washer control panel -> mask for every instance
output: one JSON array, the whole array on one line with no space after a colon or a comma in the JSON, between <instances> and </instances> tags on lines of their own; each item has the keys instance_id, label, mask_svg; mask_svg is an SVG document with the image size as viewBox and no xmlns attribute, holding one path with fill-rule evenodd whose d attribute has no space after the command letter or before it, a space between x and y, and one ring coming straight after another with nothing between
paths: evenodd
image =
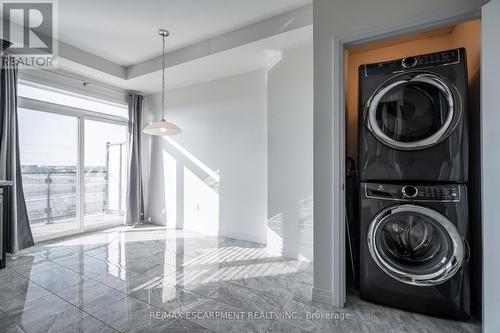
<instances>
[{"instance_id":1,"label":"washer control panel","mask_svg":"<svg viewBox=\"0 0 500 333\"><path fill-rule=\"evenodd\" d=\"M432 185L406 184L402 185L398 184L366 183L362 183L362 190L368 198L372 198L402 201L437 201L454 202L460 200L460 187L457 185Z\"/></svg>"},{"instance_id":2,"label":"washer control panel","mask_svg":"<svg viewBox=\"0 0 500 333\"><path fill-rule=\"evenodd\" d=\"M451 185L449 186L421 186L421 191L418 196L420 198L425 198L441 200L455 200L459 199L460 192L458 186Z\"/></svg>"},{"instance_id":3,"label":"washer control panel","mask_svg":"<svg viewBox=\"0 0 500 333\"><path fill-rule=\"evenodd\" d=\"M421 55L411 56L391 61L377 63L362 65L362 69L364 72L365 76L403 72L403 71L417 69L460 63L461 59L460 53L460 49L455 49L434 53Z\"/></svg>"}]
</instances>

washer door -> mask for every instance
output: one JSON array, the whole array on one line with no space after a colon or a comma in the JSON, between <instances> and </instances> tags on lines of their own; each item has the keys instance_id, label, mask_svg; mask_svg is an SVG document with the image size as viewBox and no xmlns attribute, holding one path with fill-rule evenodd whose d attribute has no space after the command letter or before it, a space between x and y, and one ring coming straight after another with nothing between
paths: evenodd
<instances>
[{"instance_id":1,"label":"washer door","mask_svg":"<svg viewBox=\"0 0 500 333\"><path fill-rule=\"evenodd\" d=\"M368 101L365 108L365 119L368 127L372 133L379 141L392 148L400 150L418 150L428 148L439 143L450 135L457 125L462 113L462 103L460 95L454 85L446 79L435 74L418 72L412 72L398 75L383 83L375 92Z\"/></svg>"},{"instance_id":2,"label":"washer door","mask_svg":"<svg viewBox=\"0 0 500 333\"><path fill-rule=\"evenodd\" d=\"M425 207L408 204L393 206L385 209L375 216L370 225L367 238L369 250L376 264L386 273L395 279L408 284L426 286L440 284L454 276L466 262L466 253L464 240L460 236L454 224L443 215L436 211Z\"/></svg>"}]
</instances>

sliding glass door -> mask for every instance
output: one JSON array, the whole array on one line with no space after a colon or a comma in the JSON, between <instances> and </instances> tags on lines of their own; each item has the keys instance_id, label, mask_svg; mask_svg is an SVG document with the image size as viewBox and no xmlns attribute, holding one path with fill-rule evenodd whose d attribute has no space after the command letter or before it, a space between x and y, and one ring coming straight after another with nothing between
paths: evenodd
<instances>
[{"instance_id":1,"label":"sliding glass door","mask_svg":"<svg viewBox=\"0 0 500 333\"><path fill-rule=\"evenodd\" d=\"M98 226L123 223L124 215L124 208L126 184L126 146L127 130L125 125L114 122L107 122L96 120L86 119L84 133L85 140L84 173L84 208L84 222L85 226Z\"/></svg>"},{"instance_id":2,"label":"sliding glass door","mask_svg":"<svg viewBox=\"0 0 500 333\"><path fill-rule=\"evenodd\" d=\"M77 175L78 163L78 118L65 115L48 113L25 109L18 109L19 125L20 155L25 198L32 231L36 239L48 238L52 235L79 229L78 212L78 179Z\"/></svg>"},{"instance_id":3,"label":"sliding glass door","mask_svg":"<svg viewBox=\"0 0 500 333\"><path fill-rule=\"evenodd\" d=\"M123 225L124 217L126 183L127 135L127 112L125 106L111 105L107 102L85 99L51 91L21 86L18 111L19 125L20 155L25 198L31 227L36 241L40 241L102 227ZM50 102L45 100L46 94L50 95ZM90 102L93 109L86 109ZM69 105L68 97L73 104Z\"/></svg>"}]
</instances>

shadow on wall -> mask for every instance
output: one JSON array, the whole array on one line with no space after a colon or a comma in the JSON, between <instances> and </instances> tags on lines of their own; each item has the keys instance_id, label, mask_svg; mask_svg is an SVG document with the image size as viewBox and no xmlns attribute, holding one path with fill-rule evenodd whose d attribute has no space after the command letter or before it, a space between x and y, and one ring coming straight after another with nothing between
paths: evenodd
<instances>
[{"instance_id":1,"label":"shadow on wall","mask_svg":"<svg viewBox=\"0 0 500 333\"><path fill-rule=\"evenodd\" d=\"M299 209L298 230L299 236L298 236L300 252L298 259L312 261L313 255L313 197L311 196L304 199L299 202Z\"/></svg>"},{"instance_id":2,"label":"shadow on wall","mask_svg":"<svg viewBox=\"0 0 500 333\"><path fill-rule=\"evenodd\" d=\"M304 261L312 261L313 255L313 203L312 196L299 201L297 206L298 208L296 212L289 212L287 216L291 217L286 221L285 214L281 212L269 218L267 224L267 249L270 254L298 259ZM297 226L293 228L284 228L283 224L285 220L287 224L291 221L297 221Z\"/></svg>"},{"instance_id":3,"label":"shadow on wall","mask_svg":"<svg viewBox=\"0 0 500 333\"><path fill-rule=\"evenodd\" d=\"M161 151L161 155L151 157L152 161L152 166L159 169L151 173L156 175L150 190L150 201L154 193L157 209L152 212L152 222L163 224L170 228L190 230L216 236L220 235L219 223L220 219L220 170L214 171L171 138L165 137L154 137L152 141L152 150ZM290 255L282 250L291 247L285 244L281 227L282 221L282 214L278 214L275 218L269 220L267 228L267 250L269 254L278 256L287 255L308 261L312 258L312 198L307 198L299 201L298 224L297 230L300 234L292 239L299 239L300 255Z\"/></svg>"},{"instance_id":4,"label":"shadow on wall","mask_svg":"<svg viewBox=\"0 0 500 333\"><path fill-rule=\"evenodd\" d=\"M155 137L152 141L152 150L161 152L161 154L152 157L152 166L159 169L152 172L155 176L154 181L150 183L150 189L149 202L154 201L156 205L151 213L152 222L165 225L170 228L192 230L211 235L217 235L219 231L219 218L220 204L219 195L220 181L219 170L214 171L184 148L174 140L168 137Z\"/></svg>"},{"instance_id":5,"label":"shadow on wall","mask_svg":"<svg viewBox=\"0 0 500 333\"><path fill-rule=\"evenodd\" d=\"M313 109L313 58L312 45L286 51L282 54L269 53L270 66L267 70L268 108L267 116L268 136L268 215L267 227L269 250L284 256L312 262L313 256L313 210L312 189L313 169L312 161L313 141Z\"/></svg>"},{"instance_id":6,"label":"shadow on wall","mask_svg":"<svg viewBox=\"0 0 500 333\"><path fill-rule=\"evenodd\" d=\"M170 228L185 229L216 235L270 244L272 248L282 248L283 255L295 258L304 253L311 253L312 231L312 101L312 47L286 52L284 59L280 53L270 52L266 54L272 68L237 75L172 91L169 100L169 118L184 127L185 133L175 141L168 138L152 138L149 165L148 212L153 223L164 224ZM158 94L147 98L148 110L157 110L159 103ZM279 204L270 208L268 201L270 186L273 199ZM267 226L267 219L281 212L283 219L277 218ZM300 247L310 247L307 251L297 250L297 243L308 244ZM307 128L299 136L292 128ZM268 143L271 138L275 139L270 149ZM280 223L285 227L281 230L276 230ZM290 117L290 111L294 111L294 117ZM269 119L274 127L269 128Z\"/></svg>"}]
</instances>

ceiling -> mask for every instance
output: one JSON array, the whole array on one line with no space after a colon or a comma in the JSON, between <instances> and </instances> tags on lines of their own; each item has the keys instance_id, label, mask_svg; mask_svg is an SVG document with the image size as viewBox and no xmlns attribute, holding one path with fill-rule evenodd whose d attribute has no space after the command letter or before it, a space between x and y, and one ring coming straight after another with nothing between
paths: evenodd
<instances>
[{"instance_id":1,"label":"ceiling","mask_svg":"<svg viewBox=\"0 0 500 333\"><path fill-rule=\"evenodd\" d=\"M121 66L129 67L161 55L161 40L157 33L157 28L166 28L172 33L167 42L167 51L171 52L199 42L258 22L311 3L311 0L141 0L64 0L59 2L59 40L63 42Z\"/></svg>"},{"instance_id":2,"label":"ceiling","mask_svg":"<svg viewBox=\"0 0 500 333\"><path fill-rule=\"evenodd\" d=\"M173 89L191 85L264 68L269 68L280 61L283 51L312 44L313 32L312 25L301 28L216 53L206 57L202 57L173 66L166 69L166 89ZM59 63L61 68L77 74L109 85L127 90L136 90L145 95L161 91L161 71L156 71L126 80L94 70L70 61L66 60Z\"/></svg>"},{"instance_id":3,"label":"ceiling","mask_svg":"<svg viewBox=\"0 0 500 333\"><path fill-rule=\"evenodd\" d=\"M133 0L59 0L58 67L47 71L22 71L21 75L26 80L55 85L66 83L91 95L100 96L112 94L119 99L126 91L135 91L145 95L161 91L162 46L156 30L161 27L166 28L172 33L167 42L166 73L168 90L264 68L268 68L279 60L283 51L312 44L313 40L312 23L313 19L312 0Z\"/></svg>"}]
</instances>

